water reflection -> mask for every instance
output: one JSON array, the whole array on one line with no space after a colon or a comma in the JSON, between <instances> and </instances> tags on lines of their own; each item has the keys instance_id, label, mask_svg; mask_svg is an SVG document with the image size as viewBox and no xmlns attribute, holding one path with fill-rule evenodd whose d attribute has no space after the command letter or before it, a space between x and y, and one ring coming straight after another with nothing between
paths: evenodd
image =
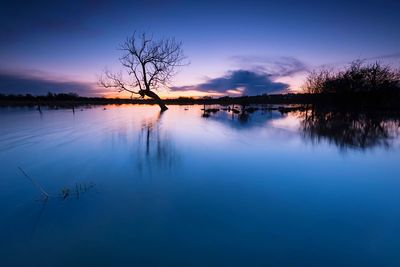
<instances>
[{"instance_id":1,"label":"water reflection","mask_svg":"<svg viewBox=\"0 0 400 267\"><path fill-rule=\"evenodd\" d=\"M220 122L234 129L241 130L265 126L269 122L285 117L285 114L281 112L275 107L269 107L265 106L261 107L255 107L253 106L249 107L243 106L233 105L231 106L223 107L219 108L215 107L204 107L202 117L211 120Z\"/></svg>"},{"instance_id":2,"label":"water reflection","mask_svg":"<svg viewBox=\"0 0 400 267\"><path fill-rule=\"evenodd\" d=\"M394 144L395 139L400 134L400 114L396 112L360 112L340 110L328 110L312 108L300 114L302 135L307 139L314 143L319 143L324 140L335 145L341 149L357 149L364 150L376 147L391 148Z\"/></svg>"},{"instance_id":3,"label":"water reflection","mask_svg":"<svg viewBox=\"0 0 400 267\"><path fill-rule=\"evenodd\" d=\"M342 110L338 109L332 110L317 108L303 105L305 106L255 107L241 107L215 108L203 109L203 117L223 123L237 129L243 129L255 127L265 127L268 123L289 117L293 117L300 122L299 131L303 138L315 145L325 141L336 146L341 150L352 149L364 150L376 147L390 148L395 145L396 138L400 133L400 112L376 111L363 112L348 110Z\"/></svg>"},{"instance_id":4,"label":"water reflection","mask_svg":"<svg viewBox=\"0 0 400 267\"><path fill-rule=\"evenodd\" d=\"M138 170L141 175L151 175L157 172L164 171L172 171L179 160L178 154L173 142L168 133L162 126L162 111L154 117L145 119L142 122L138 137L137 154L137 159L136 161Z\"/></svg>"},{"instance_id":5,"label":"water reflection","mask_svg":"<svg viewBox=\"0 0 400 267\"><path fill-rule=\"evenodd\" d=\"M338 131L337 136L347 135L357 129L371 140L378 135L390 145L400 140L392 138L398 130L398 117L341 113L291 107L247 106L242 117L242 107L235 106L239 113L222 106L211 107L219 110L204 118L202 106L173 106L160 116L157 106L128 105L100 107L75 111L42 109L42 120L35 109L11 109L0 114L0 224L2 266L73 266L78 258L81 266L162 266L191 266L195 258L197 266L296 266L328 266L326 259L340 259L331 266L399 266L400 217L398 206L400 195L398 158L400 150L385 151L377 148L373 153L359 153L352 148L345 159L334 143L331 147L327 142L332 134L316 130L327 124L325 128ZM21 167L50 194L58 197L45 202L37 202L38 191L17 169ZM72 195L77 184L96 183L95 190L84 196L79 193L79 200ZM309 140L310 128L321 141L310 147L304 140ZM355 252L351 260L347 257L349 251ZM294 251L300 258L290 258ZM43 254L47 250L46 260L43 265ZM344 123L340 128L335 124Z\"/></svg>"}]
</instances>

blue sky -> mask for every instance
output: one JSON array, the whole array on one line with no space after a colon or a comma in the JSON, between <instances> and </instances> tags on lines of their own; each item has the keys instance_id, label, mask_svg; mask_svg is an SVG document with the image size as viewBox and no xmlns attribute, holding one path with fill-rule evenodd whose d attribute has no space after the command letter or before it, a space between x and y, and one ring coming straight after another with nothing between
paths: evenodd
<instances>
[{"instance_id":1,"label":"blue sky","mask_svg":"<svg viewBox=\"0 0 400 267\"><path fill-rule=\"evenodd\" d=\"M189 66L182 68L174 80L174 89L164 95L172 96L201 93L213 93L220 94L244 92L251 94L260 93L265 87L265 92L272 93L278 89L297 90L308 70L324 65L341 66L355 59L380 60L399 66L400 56L400 30L399 1L209 1L97 1L93 0L73 1L6 1L0 2L0 93L30 93L39 94L49 91L73 91L83 95L101 95L109 92L96 87L96 77L106 66L113 70L119 70L117 45L135 30L150 32L159 37L172 36L183 41L185 54L191 62ZM250 80L254 76L261 85L253 92ZM226 81L225 85L212 87L220 80ZM239 84L236 88L232 82Z\"/></svg>"}]
</instances>

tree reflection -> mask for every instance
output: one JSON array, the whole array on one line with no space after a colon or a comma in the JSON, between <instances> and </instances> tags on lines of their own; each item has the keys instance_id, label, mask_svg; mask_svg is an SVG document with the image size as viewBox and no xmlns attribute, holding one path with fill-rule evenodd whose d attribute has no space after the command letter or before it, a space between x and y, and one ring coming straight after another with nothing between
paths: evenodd
<instances>
[{"instance_id":1,"label":"tree reflection","mask_svg":"<svg viewBox=\"0 0 400 267\"><path fill-rule=\"evenodd\" d=\"M341 149L356 149L365 150L370 148L379 147L390 148L393 144L393 142L400 132L400 113L396 112L380 111L365 111L361 112L336 109L337 110L326 110L313 107L300 113L302 135L307 139L314 143L318 143L324 140L336 145Z\"/></svg>"},{"instance_id":2,"label":"tree reflection","mask_svg":"<svg viewBox=\"0 0 400 267\"><path fill-rule=\"evenodd\" d=\"M178 155L173 142L166 131L161 128L162 115L161 111L156 118L148 120L143 120L139 134L137 160L138 168L141 174L147 174L151 175L163 171L172 171L179 159Z\"/></svg>"},{"instance_id":3,"label":"tree reflection","mask_svg":"<svg viewBox=\"0 0 400 267\"><path fill-rule=\"evenodd\" d=\"M352 110L336 108L323 108L310 105L293 105L291 106L268 106L250 107L242 106L239 110L235 107L229 107L218 109L203 109L206 118L212 120L218 121L237 129L246 129L256 127L266 127L268 122L284 118L288 116L297 117L300 121L300 134L307 140L315 144L326 141L338 147L342 150L351 149L355 149L364 150L376 147L391 148L400 134L400 112L388 110Z\"/></svg>"}]
</instances>

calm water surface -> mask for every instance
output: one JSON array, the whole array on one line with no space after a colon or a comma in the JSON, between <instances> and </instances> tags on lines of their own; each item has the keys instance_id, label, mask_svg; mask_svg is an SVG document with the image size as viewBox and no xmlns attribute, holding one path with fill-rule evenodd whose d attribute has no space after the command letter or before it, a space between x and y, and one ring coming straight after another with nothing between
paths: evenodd
<instances>
[{"instance_id":1,"label":"calm water surface","mask_svg":"<svg viewBox=\"0 0 400 267\"><path fill-rule=\"evenodd\" d=\"M246 116L237 116L225 111L220 111L205 118L200 106L173 106L162 115L155 106L109 106L74 110L43 110L42 114L33 108L0 108L0 266L325 266L400 266L400 152L399 123L391 118L383 122L362 118L341 117L329 124L324 119L301 112L257 111ZM51 195L46 202L42 200L40 192L18 168L19 166Z\"/></svg>"}]
</instances>

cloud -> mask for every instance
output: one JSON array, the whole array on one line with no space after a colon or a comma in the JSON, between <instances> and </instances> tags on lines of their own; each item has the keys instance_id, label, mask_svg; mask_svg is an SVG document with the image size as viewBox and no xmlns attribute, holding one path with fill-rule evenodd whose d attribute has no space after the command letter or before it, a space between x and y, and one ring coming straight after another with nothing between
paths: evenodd
<instances>
[{"instance_id":1,"label":"cloud","mask_svg":"<svg viewBox=\"0 0 400 267\"><path fill-rule=\"evenodd\" d=\"M236 56L230 57L230 59L241 67L247 69L251 69L268 73L272 76L277 77L282 77L291 76L298 73L308 71L309 67L303 62L296 58L292 57L276 57L258 56L240 55Z\"/></svg>"},{"instance_id":2,"label":"cloud","mask_svg":"<svg viewBox=\"0 0 400 267\"><path fill-rule=\"evenodd\" d=\"M52 77L49 75L39 71L32 71L28 74L19 72L14 72L0 71L0 93L5 94L26 94L41 95L49 93L47 92L60 93L66 93L73 92L83 96L92 95L99 95L106 92L104 90L97 88L96 84L92 83L76 81L64 80L56 77Z\"/></svg>"},{"instance_id":3,"label":"cloud","mask_svg":"<svg viewBox=\"0 0 400 267\"><path fill-rule=\"evenodd\" d=\"M276 93L284 91L288 89L289 85L284 83L276 82L272 81L272 76L266 73L244 70L233 70L235 71L230 71L222 77L211 79L203 83L197 85L176 87L171 88L172 91L186 91L193 90L214 93L219 93L227 95L259 95L265 93Z\"/></svg>"}]
</instances>

